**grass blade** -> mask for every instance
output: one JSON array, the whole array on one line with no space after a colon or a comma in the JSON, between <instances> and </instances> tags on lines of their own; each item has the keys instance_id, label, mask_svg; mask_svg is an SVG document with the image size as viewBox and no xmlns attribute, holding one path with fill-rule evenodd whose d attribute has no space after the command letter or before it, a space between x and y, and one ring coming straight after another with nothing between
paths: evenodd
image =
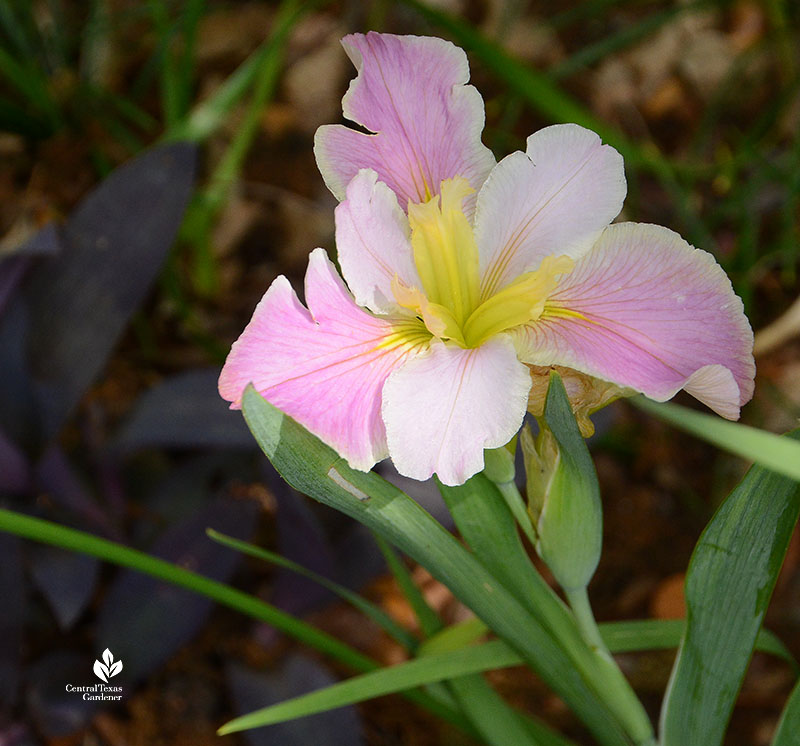
<instances>
[{"instance_id":1,"label":"grass blade","mask_svg":"<svg viewBox=\"0 0 800 746\"><path fill-rule=\"evenodd\" d=\"M479 674L473 674L440 682L441 685L490 746L505 746L512 743L521 746L563 746L564 742L543 725L523 716L508 705L503 700ZM487 631L486 625L476 617L463 624L444 628L436 612L430 607L405 566L389 543L377 534L373 534L398 584L413 610L423 632L428 639L419 647L419 654L423 656L465 647Z\"/></svg>"},{"instance_id":2,"label":"grass blade","mask_svg":"<svg viewBox=\"0 0 800 746\"><path fill-rule=\"evenodd\" d=\"M502 643L489 644L465 649L452 653L434 654L352 678L329 687L259 710L226 723L218 732L222 735L289 720L431 683L459 677L476 671L518 664L520 658Z\"/></svg>"},{"instance_id":3,"label":"grass blade","mask_svg":"<svg viewBox=\"0 0 800 746\"><path fill-rule=\"evenodd\" d=\"M11 87L37 111L43 115L54 130L61 124L61 114L56 103L49 92L47 79L36 67L26 66L17 61L7 50L0 47L0 76Z\"/></svg>"},{"instance_id":4,"label":"grass blade","mask_svg":"<svg viewBox=\"0 0 800 746\"><path fill-rule=\"evenodd\" d=\"M699 7L709 4L708 0L695 0L695 2L677 5L648 15L641 20L634 23L624 25L616 32L592 44L587 44L566 59L554 65L549 71L550 76L557 80L572 75L601 60L612 53L617 52L638 42L652 34L680 13L695 10Z\"/></svg>"},{"instance_id":5,"label":"grass blade","mask_svg":"<svg viewBox=\"0 0 800 746\"><path fill-rule=\"evenodd\" d=\"M714 746L721 743L786 551L800 511L800 484L761 466L754 466L721 506L701 536L692 557L686 579L687 626L663 704L661 720L663 746L681 746L692 743ZM799 428L790 435L795 446L800 438Z\"/></svg>"},{"instance_id":6,"label":"grass blade","mask_svg":"<svg viewBox=\"0 0 800 746\"><path fill-rule=\"evenodd\" d=\"M175 30L170 22L168 5L164 0L150 0L149 5L152 22L158 37L158 53L161 78L161 94L162 110L167 129L171 128L179 119L181 114L180 107L182 96L179 87L176 58L172 45Z\"/></svg>"},{"instance_id":7,"label":"grass blade","mask_svg":"<svg viewBox=\"0 0 800 746\"><path fill-rule=\"evenodd\" d=\"M608 649L613 653L626 653L665 649L678 647L683 637L686 625L685 620L640 620L605 623L599 625L601 635ZM756 639L756 649L784 660L792 666L796 672L800 669L792 654L779 638L767 630L761 628Z\"/></svg>"},{"instance_id":8,"label":"grass blade","mask_svg":"<svg viewBox=\"0 0 800 746\"><path fill-rule=\"evenodd\" d=\"M142 552L96 536L51 522L0 508L0 530L25 538L95 557L123 567L130 568L208 597L223 605L274 627L288 636L343 663L357 671L372 671L379 668L377 662L326 633L257 598L231 587ZM460 713L421 692L408 692L406 696L435 714L457 725L468 733L474 733L472 726Z\"/></svg>"},{"instance_id":9,"label":"grass blade","mask_svg":"<svg viewBox=\"0 0 800 746\"><path fill-rule=\"evenodd\" d=\"M572 742L557 734L545 725L534 719L525 716L506 703L484 678L478 674L450 679L447 684L461 708L468 716L487 743L495 746L575 746Z\"/></svg>"},{"instance_id":10,"label":"grass blade","mask_svg":"<svg viewBox=\"0 0 800 746\"><path fill-rule=\"evenodd\" d=\"M377 624L408 650L414 650L418 645L418 641L408 631L398 624L379 607L351 590L278 554L208 528L207 534L212 540L248 555L283 568L307 578L327 589L349 603Z\"/></svg>"},{"instance_id":11,"label":"grass blade","mask_svg":"<svg viewBox=\"0 0 800 746\"><path fill-rule=\"evenodd\" d=\"M438 616L428 603L414 581L410 573L391 545L383 539L380 535L373 533L374 538L391 572L412 609L423 633L427 637L437 634L442 628L442 623Z\"/></svg>"},{"instance_id":12,"label":"grass blade","mask_svg":"<svg viewBox=\"0 0 800 746\"><path fill-rule=\"evenodd\" d=\"M282 0L266 52L255 72L252 95L249 104L232 140L210 176L208 186L193 202L187 214L182 233L185 240L193 247L194 259L191 271L194 286L199 294L207 296L214 293L217 283L217 268L211 245L211 234L213 223L224 205L233 184L241 171L246 156L258 132L264 107L273 96L282 67L284 50L290 31L302 15L310 10L314 3L304 3L299 0Z\"/></svg>"},{"instance_id":13,"label":"grass blade","mask_svg":"<svg viewBox=\"0 0 800 746\"><path fill-rule=\"evenodd\" d=\"M800 444L795 440L745 425L721 419L717 416L701 413L670 403L657 403L640 396L631 400L635 406L697 437L743 458L757 463L789 478L800 481Z\"/></svg>"},{"instance_id":14,"label":"grass blade","mask_svg":"<svg viewBox=\"0 0 800 746\"><path fill-rule=\"evenodd\" d=\"M402 691L407 688L418 687L450 679L460 680L485 671L521 665L525 661L504 642L497 640L452 651L431 654L388 668L358 676L324 689L259 710L225 724L219 732L225 734L302 717L335 708ZM648 620L601 625L601 631L608 647L615 653L677 647L685 628L683 620ZM541 740L542 743L566 743L563 739L554 741ZM765 644L771 649L775 643L771 640ZM517 740L507 740L506 744L518 744Z\"/></svg>"},{"instance_id":15,"label":"grass blade","mask_svg":"<svg viewBox=\"0 0 800 746\"><path fill-rule=\"evenodd\" d=\"M223 125L231 111L240 101L252 84L271 47L270 42L265 42L246 59L220 86L210 97L200 102L180 121L175 124L165 132L164 139L168 141L185 141L200 142L208 138Z\"/></svg>"},{"instance_id":16,"label":"grass blade","mask_svg":"<svg viewBox=\"0 0 800 746\"><path fill-rule=\"evenodd\" d=\"M797 742L798 733L800 733L800 684L796 684L784 709L776 732L771 746L795 746Z\"/></svg>"}]
</instances>

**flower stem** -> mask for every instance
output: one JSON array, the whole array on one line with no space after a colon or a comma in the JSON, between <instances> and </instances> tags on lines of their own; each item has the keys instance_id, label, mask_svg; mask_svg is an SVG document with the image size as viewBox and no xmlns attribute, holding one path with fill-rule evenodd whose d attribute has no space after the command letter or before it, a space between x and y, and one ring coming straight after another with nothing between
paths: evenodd
<instances>
[{"instance_id":1,"label":"flower stem","mask_svg":"<svg viewBox=\"0 0 800 746\"><path fill-rule=\"evenodd\" d=\"M651 723L640 702L611 655L602 638L589 601L587 587L563 589L573 613L577 624L584 639L601 662L603 673L603 685L602 695L611 708L621 717L629 734L638 746L656 746Z\"/></svg>"},{"instance_id":2,"label":"flower stem","mask_svg":"<svg viewBox=\"0 0 800 746\"><path fill-rule=\"evenodd\" d=\"M577 589L563 589L572 610L581 633L588 644L592 647L609 654L601 635L588 598L587 588L585 586Z\"/></svg>"},{"instance_id":3,"label":"flower stem","mask_svg":"<svg viewBox=\"0 0 800 746\"><path fill-rule=\"evenodd\" d=\"M514 517L528 540L535 546L537 541L537 537L523 499L515 483L512 481L503 483L495 483Z\"/></svg>"},{"instance_id":4,"label":"flower stem","mask_svg":"<svg viewBox=\"0 0 800 746\"><path fill-rule=\"evenodd\" d=\"M532 545L536 545L537 539L535 530L528 512L526 502L521 495L515 483L515 475L514 452L505 447L485 451L485 466L484 473L487 477L497 488L514 518Z\"/></svg>"}]
</instances>

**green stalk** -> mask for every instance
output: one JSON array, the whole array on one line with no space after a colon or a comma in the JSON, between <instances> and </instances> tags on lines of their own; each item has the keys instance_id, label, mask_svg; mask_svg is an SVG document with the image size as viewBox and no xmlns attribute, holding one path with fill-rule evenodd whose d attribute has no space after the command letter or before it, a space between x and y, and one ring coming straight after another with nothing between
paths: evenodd
<instances>
[{"instance_id":1,"label":"green stalk","mask_svg":"<svg viewBox=\"0 0 800 746\"><path fill-rule=\"evenodd\" d=\"M563 589L575 617L579 630L600 663L601 672L602 696L612 711L617 712L625 724L629 734L639 746L656 746L652 726L640 702L607 648L596 621L590 604L586 587Z\"/></svg>"},{"instance_id":2,"label":"green stalk","mask_svg":"<svg viewBox=\"0 0 800 746\"><path fill-rule=\"evenodd\" d=\"M603 651L608 652L595 619L588 597L587 588L583 587L575 589L563 589L582 635L590 646Z\"/></svg>"},{"instance_id":3,"label":"green stalk","mask_svg":"<svg viewBox=\"0 0 800 746\"><path fill-rule=\"evenodd\" d=\"M98 558L151 576L202 595L250 617L266 623L296 640L333 658L359 672L375 671L381 667L377 662L322 631L269 604L231 587L142 552L96 536L51 522L0 508L0 530L25 538ZM420 691L406 691L405 697L472 734L474 730L470 723L458 712Z\"/></svg>"}]
</instances>

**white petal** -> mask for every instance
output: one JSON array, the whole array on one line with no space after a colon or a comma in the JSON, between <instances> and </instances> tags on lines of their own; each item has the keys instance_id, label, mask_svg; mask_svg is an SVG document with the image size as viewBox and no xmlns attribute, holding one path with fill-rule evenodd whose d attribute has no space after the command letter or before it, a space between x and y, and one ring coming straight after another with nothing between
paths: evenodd
<instances>
[{"instance_id":1,"label":"white petal","mask_svg":"<svg viewBox=\"0 0 800 746\"><path fill-rule=\"evenodd\" d=\"M389 451L396 468L402 475L425 481L435 472L444 485L460 485L483 468L483 449L500 447L509 441L520 428L526 409L531 380L528 368L518 361L513 346L508 338L501 335L474 349L465 349L440 342L433 343L428 352L409 360L391 374L384 387L382 413L386 428Z\"/></svg>"},{"instance_id":2,"label":"white petal","mask_svg":"<svg viewBox=\"0 0 800 746\"><path fill-rule=\"evenodd\" d=\"M476 239L480 251L484 298L496 291L525 271L535 270L546 255L579 257L591 247L599 234L620 211L626 192L623 159L615 149L602 144L598 134L572 123L544 128L529 137L527 153L514 153L502 160L492 171L478 196L475 224Z\"/></svg>"},{"instance_id":3,"label":"white petal","mask_svg":"<svg viewBox=\"0 0 800 746\"><path fill-rule=\"evenodd\" d=\"M396 274L406 287L421 287L409 239L410 231L408 219L400 207L396 196L387 185L380 181L376 172L365 168L348 185L345 200L335 209L337 253L342 273L358 305L379 313L388 313L397 307L391 288L392 279Z\"/></svg>"}]
</instances>

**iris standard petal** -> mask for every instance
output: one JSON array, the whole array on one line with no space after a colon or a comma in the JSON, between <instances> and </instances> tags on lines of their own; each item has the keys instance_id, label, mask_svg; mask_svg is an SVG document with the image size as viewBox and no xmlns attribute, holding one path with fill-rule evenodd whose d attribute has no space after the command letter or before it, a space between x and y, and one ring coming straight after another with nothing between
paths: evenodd
<instances>
[{"instance_id":1,"label":"iris standard petal","mask_svg":"<svg viewBox=\"0 0 800 746\"><path fill-rule=\"evenodd\" d=\"M402 209L406 208L408 201L423 202L438 191L442 180L458 176L466 178L475 190L479 189L495 162L491 151L482 144L480 138L484 123L483 99L475 88L466 84L469 78L468 62L464 51L443 39L370 33L346 36L342 43L358 71L343 100L344 116L376 134L366 134L341 125L324 125L318 129L315 139L315 153L320 170L328 187L339 200L344 199L347 184L363 168L372 168L398 196ZM470 215L474 206L474 196L467 207Z\"/></svg>"},{"instance_id":2,"label":"iris standard petal","mask_svg":"<svg viewBox=\"0 0 800 746\"><path fill-rule=\"evenodd\" d=\"M300 303L286 278L282 276L275 280L257 307L251 321L233 347L227 359L219 381L220 394L236 408L240 407L244 389L250 381L264 398L299 422L346 458L353 468L367 470L387 455L385 428L380 414L381 391L388 376L408 355L415 345L400 338L391 322L374 317L357 306L324 251L318 248L311 254L305 282L307 309Z\"/></svg>"},{"instance_id":3,"label":"iris standard petal","mask_svg":"<svg viewBox=\"0 0 800 746\"><path fill-rule=\"evenodd\" d=\"M735 295L728 277L709 253L694 248L673 231L659 226L626 222L609 226L592 249L577 261L572 272L564 277L551 295L539 320L516 331L515 339L522 360L537 365L562 365L639 391L656 400L666 400L683 388L722 416L736 420L740 407L752 397L755 367L752 354L753 336L740 299Z\"/></svg>"},{"instance_id":4,"label":"iris standard petal","mask_svg":"<svg viewBox=\"0 0 800 746\"><path fill-rule=\"evenodd\" d=\"M516 152L503 159L490 174L478 197L475 219L475 235L479 250L482 275L482 298L487 298L524 272L536 269L546 255L579 257L591 247L601 232L619 213L626 193L623 160L619 153L608 145L603 145L598 134L574 124L562 124L545 128L528 137L527 153Z\"/></svg>"},{"instance_id":5,"label":"iris standard petal","mask_svg":"<svg viewBox=\"0 0 800 746\"><path fill-rule=\"evenodd\" d=\"M335 210L337 254L342 273L358 304L379 313L387 313L398 308L391 288L395 276L407 287L420 287L420 281L414 262L408 219L399 206L396 196L385 183L378 181L377 173L369 168L359 172L347 187L345 200Z\"/></svg>"},{"instance_id":6,"label":"iris standard petal","mask_svg":"<svg viewBox=\"0 0 800 746\"><path fill-rule=\"evenodd\" d=\"M483 449L503 446L520 428L526 409L531 380L527 367L519 362L513 345L507 336L499 335L478 348L466 349L439 341L433 342L427 352L410 359L392 373L384 386L382 414L386 425L389 450L396 468L403 475L423 480L435 473L447 485L461 484L484 467Z\"/></svg>"}]
</instances>

